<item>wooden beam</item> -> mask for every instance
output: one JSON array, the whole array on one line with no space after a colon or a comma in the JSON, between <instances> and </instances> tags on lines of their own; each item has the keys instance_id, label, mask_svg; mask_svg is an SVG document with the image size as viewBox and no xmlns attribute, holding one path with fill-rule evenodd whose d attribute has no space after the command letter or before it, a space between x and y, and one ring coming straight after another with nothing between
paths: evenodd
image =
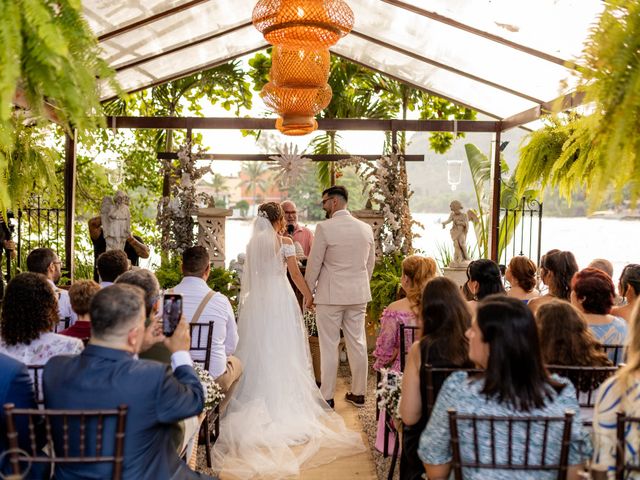
<instances>
[{"instance_id":1,"label":"wooden beam","mask_svg":"<svg viewBox=\"0 0 640 480\"><path fill-rule=\"evenodd\" d=\"M114 118L108 115L105 119L105 124L115 128L186 129L221 129L236 130L240 129L253 130L275 130L275 118L201 117L138 117L118 116ZM441 131L454 132L454 120L397 120L375 119L318 119L319 130L332 131L389 131L436 132ZM501 122L491 121L457 120L457 132L496 132Z\"/></svg>"},{"instance_id":2,"label":"wooden beam","mask_svg":"<svg viewBox=\"0 0 640 480\"><path fill-rule=\"evenodd\" d=\"M274 161L269 157L279 156L279 153L265 154L219 154L203 153L196 156L199 159L217 161L257 161L270 162ZM355 157L373 161L380 159L381 155L363 155L341 154L303 154L302 156L312 161L322 161L335 162ZM178 159L177 152L157 152L157 159ZM424 155L403 155L405 161L415 162L424 161Z\"/></svg>"},{"instance_id":3,"label":"wooden beam","mask_svg":"<svg viewBox=\"0 0 640 480\"><path fill-rule=\"evenodd\" d=\"M177 6L127 25L99 36L97 41L102 42L108 40L116 36L130 32L143 26L157 21L206 2L209 0L193 0L191 1Z\"/></svg>"},{"instance_id":4,"label":"wooden beam","mask_svg":"<svg viewBox=\"0 0 640 480\"><path fill-rule=\"evenodd\" d=\"M362 38L368 42L396 52L419 61L454 74L488 86L504 92L524 99L536 103L542 103L542 100L536 98L505 86L488 80L451 66L445 63L440 62L398 46L370 36L362 33L354 29L351 32L352 35Z\"/></svg>"},{"instance_id":5,"label":"wooden beam","mask_svg":"<svg viewBox=\"0 0 640 480\"><path fill-rule=\"evenodd\" d=\"M65 240L65 269L71 282L73 283L75 262L74 256L75 226L76 159L77 130L73 129L72 134L65 134L65 157L64 176Z\"/></svg>"},{"instance_id":6,"label":"wooden beam","mask_svg":"<svg viewBox=\"0 0 640 480\"><path fill-rule=\"evenodd\" d=\"M492 186L492 195L490 217L490 231L489 236L490 256L491 260L498 262L499 233L500 215L501 187L501 151L500 147L501 141L501 133L499 129L495 134L494 151L493 166L491 174Z\"/></svg>"},{"instance_id":7,"label":"wooden beam","mask_svg":"<svg viewBox=\"0 0 640 480\"><path fill-rule=\"evenodd\" d=\"M517 43L494 34L473 27L431 11L426 10L400 0L380 0L389 4L447 25L456 28L506 46L530 55L567 68L577 70L579 67L572 61L560 58L538 50Z\"/></svg>"},{"instance_id":8,"label":"wooden beam","mask_svg":"<svg viewBox=\"0 0 640 480\"><path fill-rule=\"evenodd\" d=\"M527 123L537 120L543 115L559 111L573 109L583 104L585 100L585 93L582 91L578 92L572 92L548 102L544 102L537 106L506 118L501 122L503 132L512 128L518 127Z\"/></svg>"}]
</instances>

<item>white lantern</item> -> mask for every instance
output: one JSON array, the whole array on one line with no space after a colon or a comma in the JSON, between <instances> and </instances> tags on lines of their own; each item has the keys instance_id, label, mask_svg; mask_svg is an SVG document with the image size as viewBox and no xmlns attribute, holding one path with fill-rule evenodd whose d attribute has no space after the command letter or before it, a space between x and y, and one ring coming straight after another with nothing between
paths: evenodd
<instances>
[{"instance_id":1,"label":"white lantern","mask_svg":"<svg viewBox=\"0 0 640 480\"><path fill-rule=\"evenodd\" d=\"M461 169L463 162L462 160L447 160L447 181L450 186L452 191L455 191L457 187L461 182Z\"/></svg>"}]
</instances>

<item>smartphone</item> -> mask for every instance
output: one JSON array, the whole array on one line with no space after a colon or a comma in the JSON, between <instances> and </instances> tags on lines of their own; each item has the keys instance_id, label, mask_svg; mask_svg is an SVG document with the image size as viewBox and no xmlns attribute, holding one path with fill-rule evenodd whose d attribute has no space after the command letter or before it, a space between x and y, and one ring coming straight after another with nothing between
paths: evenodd
<instances>
[{"instance_id":1,"label":"smartphone","mask_svg":"<svg viewBox=\"0 0 640 480\"><path fill-rule=\"evenodd\" d=\"M171 337L181 319L183 307L183 302L182 295L178 294L164 294L163 299L163 334L167 337Z\"/></svg>"}]
</instances>

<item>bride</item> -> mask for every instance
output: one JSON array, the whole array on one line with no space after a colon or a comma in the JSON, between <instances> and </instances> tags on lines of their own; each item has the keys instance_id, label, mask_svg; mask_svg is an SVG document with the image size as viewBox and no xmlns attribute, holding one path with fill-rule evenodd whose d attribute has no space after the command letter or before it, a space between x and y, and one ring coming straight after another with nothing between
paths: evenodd
<instances>
[{"instance_id":1,"label":"bride","mask_svg":"<svg viewBox=\"0 0 640 480\"><path fill-rule=\"evenodd\" d=\"M256 476L278 478L299 474L300 470L328 463L337 458L362 452L364 448L360 435L347 429L342 419L327 405L315 383L306 332L297 300L286 276L287 268L293 280L305 297L305 305L312 305L312 295L299 270L291 238L278 236L285 228L284 212L278 203L270 202L261 204L247 248L240 297L238 331L240 340L236 352L245 368L221 422L221 430L212 453L214 468L223 475L246 479Z\"/></svg>"}]
</instances>

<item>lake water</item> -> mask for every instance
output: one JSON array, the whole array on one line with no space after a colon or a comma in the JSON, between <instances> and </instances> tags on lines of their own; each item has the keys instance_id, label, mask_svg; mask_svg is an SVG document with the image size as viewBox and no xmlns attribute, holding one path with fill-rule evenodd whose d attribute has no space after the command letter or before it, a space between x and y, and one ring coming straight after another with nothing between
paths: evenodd
<instances>
[{"instance_id":1,"label":"lake water","mask_svg":"<svg viewBox=\"0 0 640 480\"><path fill-rule=\"evenodd\" d=\"M637 236L640 231L640 222L611 219L578 217L574 218L565 218L543 217L542 224L542 253L554 248L572 251L576 257L579 266L584 269L593 258L606 258L613 263L616 282L623 267L629 263L640 263L640 242ZM448 213L438 214L415 213L414 218L422 224L424 228L415 227L414 231L421 236L414 241L414 247L423 251L424 255L438 257L438 245L450 245L449 226L444 230L438 222L448 218ZM251 220L228 220L226 227L226 253L227 263L244 250L251 233ZM475 236L471 227L467 242L470 246L475 244ZM308 224L311 229L315 228L315 224ZM525 254L529 246L525 245ZM520 251L519 244L516 253Z\"/></svg>"}]
</instances>

